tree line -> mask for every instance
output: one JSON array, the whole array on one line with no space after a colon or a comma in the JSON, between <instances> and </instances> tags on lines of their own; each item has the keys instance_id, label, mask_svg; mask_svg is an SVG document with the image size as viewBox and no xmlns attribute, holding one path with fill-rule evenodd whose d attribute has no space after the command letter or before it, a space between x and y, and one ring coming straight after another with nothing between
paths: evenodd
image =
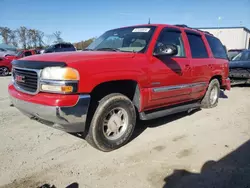
<instances>
[{"instance_id":1,"label":"tree line","mask_svg":"<svg viewBox=\"0 0 250 188\"><path fill-rule=\"evenodd\" d=\"M33 49L31 48L41 49L56 43L64 42L63 38L61 36L61 31L56 31L52 34L46 34L42 31L35 29L31 29L24 26L22 26L18 28L13 30L7 27L1 27L0 25L0 35L2 38L4 43L15 46L16 47L22 49ZM90 38L90 39L74 43L75 47L79 50L86 48L94 39L95 38Z\"/></svg>"}]
</instances>

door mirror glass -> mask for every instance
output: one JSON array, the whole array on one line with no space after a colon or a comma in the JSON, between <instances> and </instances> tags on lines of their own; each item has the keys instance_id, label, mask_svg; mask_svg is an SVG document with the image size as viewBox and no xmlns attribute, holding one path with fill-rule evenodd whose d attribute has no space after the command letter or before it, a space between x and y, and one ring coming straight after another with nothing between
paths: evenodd
<instances>
[{"instance_id":1,"label":"door mirror glass","mask_svg":"<svg viewBox=\"0 0 250 188\"><path fill-rule=\"evenodd\" d=\"M178 49L176 45L170 44L161 44L157 46L154 53L155 56L163 56L161 55L170 56L174 56L178 54Z\"/></svg>"}]
</instances>

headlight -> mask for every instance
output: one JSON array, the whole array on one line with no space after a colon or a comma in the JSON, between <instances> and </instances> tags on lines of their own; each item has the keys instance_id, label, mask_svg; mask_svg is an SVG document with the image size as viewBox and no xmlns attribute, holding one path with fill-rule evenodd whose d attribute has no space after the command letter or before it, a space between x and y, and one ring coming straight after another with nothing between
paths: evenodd
<instances>
[{"instance_id":1,"label":"headlight","mask_svg":"<svg viewBox=\"0 0 250 188\"><path fill-rule=\"evenodd\" d=\"M46 67L48 68L44 68L41 74L41 79L50 80L79 80L79 75L78 71L72 68L66 67Z\"/></svg>"},{"instance_id":2,"label":"headlight","mask_svg":"<svg viewBox=\"0 0 250 188\"><path fill-rule=\"evenodd\" d=\"M45 92L60 93L73 93L77 92L78 83L79 77L80 79L78 71L72 68L66 67L65 68L61 67L48 67L44 69L43 70L41 74L40 86L40 90Z\"/></svg>"}]
</instances>

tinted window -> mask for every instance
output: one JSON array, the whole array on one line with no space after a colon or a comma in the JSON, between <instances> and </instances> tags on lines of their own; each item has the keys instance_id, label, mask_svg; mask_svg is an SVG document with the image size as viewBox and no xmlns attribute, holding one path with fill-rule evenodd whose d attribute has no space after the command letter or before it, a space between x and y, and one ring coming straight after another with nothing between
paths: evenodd
<instances>
[{"instance_id":1,"label":"tinted window","mask_svg":"<svg viewBox=\"0 0 250 188\"><path fill-rule=\"evenodd\" d=\"M53 47L56 48L61 48L61 44L57 44Z\"/></svg>"},{"instance_id":2,"label":"tinted window","mask_svg":"<svg viewBox=\"0 0 250 188\"><path fill-rule=\"evenodd\" d=\"M177 46L178 52L177 57L185 57L185 52L183 42L181 35L181 32L175 31L170 31L166 30L162 32L161 33L157 41L156 47L157 46L158 46L162 44L169 45L171 44Z\"/></svg>"},{"instance_id":3,"label":"tinted window","mask_svg":"<svg viewBox=\"0 0 250 188\"><path fill-rule=\"evenodd\" d=\"M61 48L72 48L72 45L70 44L61 44Z\"/></svg>"},{"instance_id":4,"label":"tinted window","mask_svg":"<svg viewBox=\"0 0 250 188\"><path fill-rule=\"evenodd\" d=\"M217 58L222 58L227 59L227 55L225 49L219 39L216 38L212 36L206 35L206 38L209 44L212 51L214 57Z\"/></svg>"},{"instance_id":5,"label":"tinted window","mask_svg":"<svg viewBox=\"0 0 250 188\"><path fill-rule=\"evenodd\" d=\"M29 51L28 51L24 53L24 56L29 56L33 54Z\"/></svg>"},{"instance_id":6,"label":"tinted window","mask_svg":"<svg viewBox=\"0 0 250 188\"><path fill-rule=\"evenodd\" d=\"M235 61L250 61L250 51L244 51L240 53L231 60Z\"/></svg>"},{"instance_id":7,"label":"tinted window","mask_svg":"<svg viewBox=\"0 0 250 188\"><path fill-rule=\"evenodd\" d=\"M189 33L187 33L188 40L190 45L191 53L193 58L208 58L208 54L204 43L200 35L193 34Z\"/></svg>"}]
</instances>

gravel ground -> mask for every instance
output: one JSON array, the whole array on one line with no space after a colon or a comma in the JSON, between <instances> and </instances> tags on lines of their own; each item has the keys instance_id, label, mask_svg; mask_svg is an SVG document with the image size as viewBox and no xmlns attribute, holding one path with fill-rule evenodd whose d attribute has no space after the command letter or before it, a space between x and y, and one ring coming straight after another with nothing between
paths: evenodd
<instances>
[{"instance_id":1,"label":"gravel ground","mask_svg":"<svg viewBox=\"0 0 250 188\"><path fill-rule=\"evenodd\" d=\"M191 114L184 113L151 121L139 123L135 136L130 143L118 150L107 153L100 152L89 146L84 140L58 130L53 129L29 119L23 115L16 109L9 106L7 87L10 77L0 77L0 84L0 175L0 188L29 187L38 187L47 183L61 188L72 184L71 187L122 187L126 188L133 187L139 188L156 187L232 187L245 187L250 186L250 173L249 169L250 149L249 143L250 133L250 87L235 87L229 92L222 94L218 106L213 109L196 111Z\"/></svg>"}]
</instances>

